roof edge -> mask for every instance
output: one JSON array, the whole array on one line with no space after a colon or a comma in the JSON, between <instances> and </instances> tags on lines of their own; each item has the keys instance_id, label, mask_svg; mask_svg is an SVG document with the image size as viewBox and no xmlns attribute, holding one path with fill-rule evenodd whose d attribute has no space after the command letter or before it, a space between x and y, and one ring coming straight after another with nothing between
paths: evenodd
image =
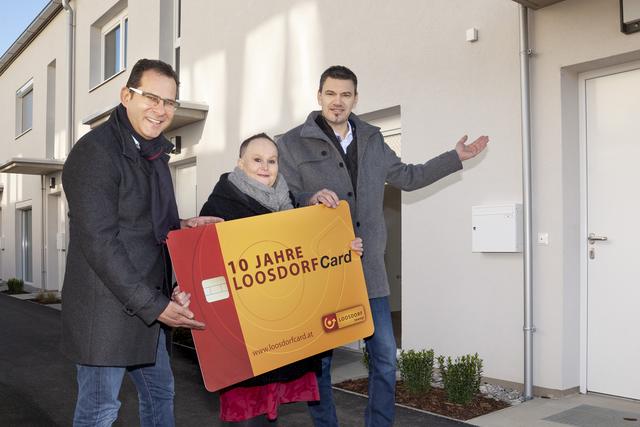
<instances>
[{"instance_id":1,"label":"roof edge","mask_svg":"<svg viewBox=\"0 0 640 427\"><path fill-rule=\"evenodd\" d=\"M45 175L61 171L63 168L65 160L59 159L26 158L20 157L14 157L0 165L0 173L12 173L32 175Z\"/></svg>"},{"instance_id":2,"label":"roof edge","mask_svg":"<svg viewBox=\"0 0 640 427\"><path fill-rule=\"evenodd\" d=\"M31 43L39 34L57 15L63 8L60 0L51 0L40 12L29 25L5 52L0 57L0 76L8 69L11 64Z\"/></svg>"},{"instance_id":3,"label":"roof edge","mask_svg":"<svg viewBox=\"0 0 640 427\"><path fill-rule=\"evenodd\" d=\"M513 0L513 1L531 9L536 10L564 1L565 0Z\"/></svg>"}]
</instances>

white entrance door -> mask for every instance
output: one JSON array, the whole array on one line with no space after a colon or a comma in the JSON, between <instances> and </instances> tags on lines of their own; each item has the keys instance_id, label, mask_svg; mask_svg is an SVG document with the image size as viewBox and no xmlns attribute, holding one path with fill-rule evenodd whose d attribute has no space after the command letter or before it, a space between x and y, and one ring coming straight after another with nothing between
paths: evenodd
<instances>
[{"instance_id":1,"label":"white entrance door","mask_svg":"<svg viewBox=\"0 0 640 427\"><path fill-rule=\"evenodd\" d=\"M584 79L585 133L587 160L587 233L595 238L584 242L587 247L587 370L586 386L588 391L640 399L640 334L637 329L640 324L640 263L637 258L640 251L640 193L638 189L640 180L640 68Z\"/></svg>"},{"instance_id":2,"label":"white entrance door","mask_svg":"<svg viewBox=\"0 0 640 427\"><path fill-rule=\"evenodd\" d=\"M196 164L192 164L184 166L177 166L175 169L175 191L178 210L180 218L185 219L197 216L199 212L199 208L197 205L197 191L196 168Z\"/></svg>"},{"instance_id":3,"label":"white entrance door","mask_svg":"<svg viewBox=\"0 0 640 427\"><path fill-rule=\"evenodd\" d=\"M63 285L66 266L66 219L65 202L63 197L58 196L56 199L56 207L57 211L56 220L57 225L56 242L57 266L58 275L57 280L57 290L61 291Z\"/></svg>"},{"instance_id":4,"label":"white entrance door","mask_svg":"<svg viewBox=\"0 0 640 427\"><path fill-rule=\"evenodd\" d=\"M20 231L19 252L20 256L19 260L20 264L20 277L25 283L34 286L33 275L33 256L32 252L33 244L32 211L31 205L28 208L20 209L15 212L20 215Z\"/></svg>"},{"instance_id":5,"label":"white entrance door","mask_svg":"<svg viewBox=\"0 0 640 427\"><path fill-rule=\"evenodd\" d=\"M47 243L46 247L47 259L47 277L46 284L48 290L61 291L63 285L66 260L66 237L65 230L66 226L65 201L60 192L49 194L47 201Z\"/></svg>"}]
</instances>

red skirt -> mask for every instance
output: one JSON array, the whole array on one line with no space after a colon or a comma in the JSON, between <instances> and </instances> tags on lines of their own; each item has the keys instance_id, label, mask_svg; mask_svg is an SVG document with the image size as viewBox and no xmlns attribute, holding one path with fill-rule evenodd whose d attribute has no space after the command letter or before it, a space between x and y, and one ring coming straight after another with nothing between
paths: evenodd
<instances>
[{"instance_id":1,"label":"red skirt","mask_svg":"<svg viewBox=\"0 0 640 427\"><path fill-rule=\"evenodd\" d=\"M316 375L314 372L308 372L298 379L287 382L276 382L260 386L248 387L236 387L220 392L220 420L234 422L246 420L264 414L271 420L276 419L278 415L277 411L280 404L293 402L308 401L315 401L320 400Z\"/></svg>"}]
</instances>

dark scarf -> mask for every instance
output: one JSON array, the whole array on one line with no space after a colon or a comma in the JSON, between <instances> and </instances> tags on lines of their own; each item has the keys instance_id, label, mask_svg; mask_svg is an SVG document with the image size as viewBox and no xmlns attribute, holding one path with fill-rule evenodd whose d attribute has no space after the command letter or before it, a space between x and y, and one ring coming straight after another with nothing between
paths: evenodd
<instances>
[{"instance_id":1,"label":"dark scarf","mask_svg":"<svg viewBox=\"0 0 640 427\"><path fill-rule=\"evenodd\" d=\"M289 194L289 188L283 176L279 173L273 186L268 186L250 177L240 168L236 167L232 172L228 174L228 180L234 185L243 193L252 198L271 211L276 212L293 208Z\"/></svg>"},{"instance_id":2,"label":"dark scarf","mask_svg":"<svg viewBox=\"0 0 640 427\"><path fill-rule=\"evenodd\" d=\"M357 140L357 136L355 124L350 120L353 139L347 148L347 152L345 153L335 132L323 116L320 113L315 120L316 123L325 134L332 142L341 156L348 171L354 191L356 194L357 186L358 167Z\"/></svg>"},{"instance_id":3,"label":"dark scarf","mask_svg":"<svg viewBox=\"0 0 640 427\"><path fill-rule=\"evenodd\" d=\"M137 140L140 146L140 155L150 163L153 169L150 182L151 192L151 211L154 234L158 244L162 244L166 241L168 232L173 229L180 229L180 223L171 175L168 166L168 154L173 146L162 134L151 140L145 139L135 131L128 118L126 108L120 103L115 112L117 121Z\"/></svg>"}]
</instances>

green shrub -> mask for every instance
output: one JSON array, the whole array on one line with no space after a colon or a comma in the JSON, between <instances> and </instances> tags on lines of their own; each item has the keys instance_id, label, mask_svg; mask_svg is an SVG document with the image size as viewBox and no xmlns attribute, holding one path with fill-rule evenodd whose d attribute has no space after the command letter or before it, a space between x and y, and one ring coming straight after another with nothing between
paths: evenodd
<instances>
[{"instance_id":1,"label":"green shrub","mask_svg":"<svg viewBox=\"0 0 640 427\"><path fill-rule=\"evenodd\" d=\"M423 350L419 351L411 350L406 351L402 350L399 359L398 364L402 380L409 393L416 395L425 393L430 390L434 364L434 350Z\"/></svg>"},{"instance_id":2,"label":"green shrub","mask_svg":"<svg viewBox=\"0 0 640 427\"><path fill-rule=\"evenodd\" d=\"M454 403L465 404L469 403L473 398L475 394L479 392L479 388L482 374L482 362L477 353L473 355L466 355L457 358L453 362L451 357L446 358L443 356L438 356L438 362L448 400Z\"/></svg>"},{"instance_id":3,"label":"green shrub","mask_svg":"<svg viewBox=\"0 0 640 427\"><path fill-rule=\"evenodd\" d=\"M37 302L41 304L53 304L58 303L61 301L60 300L55 292L44 292L45 291L38 293L38 294L35 298L36 302Z\"/></svg>"},{"instance_id":4,"label":"green shrub","mask_svg":"<svg viewBox=\"0 0 640 427\"><path fill-rule=\"evenodd\" d=\"M363 351L362 360L361 358L362 363L368 372L369 370L369 356L365 346L364 348L363 346L362 353Z\"/></svg>"},{"instance_id":5,"label":"green shrub","mask_svg":"<svg viewBox=\"0 0 640 427\"><path fill-rule=\"evenodd\" d=\"M23 293L24 285L24 284L23 280L16 278L12 278L7 281L8 289L9 293L16 294Z\"/></svg>"}]
</instances>

